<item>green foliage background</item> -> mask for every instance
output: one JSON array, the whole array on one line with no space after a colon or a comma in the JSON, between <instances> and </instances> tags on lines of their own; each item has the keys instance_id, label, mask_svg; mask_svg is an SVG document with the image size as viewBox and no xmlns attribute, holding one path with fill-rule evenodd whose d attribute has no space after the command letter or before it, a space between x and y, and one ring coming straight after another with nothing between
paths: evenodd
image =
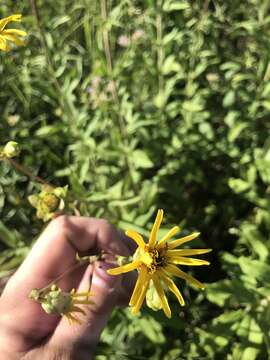
<instances>
[{"instance_id":1,"label":"green foliage background","mask_svg":"<svg viewBox=\"0 0 270 360\"><path fill-rule=\"evenodd\" d=\"M151 226L157 208L164 208L166 216L164 228L180 223L184 234L194 230L201 230L201 237L193 245L212 247L211 266L190 271L207 284L205 292L198 292L179 282L188 306L181 310L175 300L171 298L174 317L170 321L161 313L146 309L136 319L126 310L116 310L104 332L97 354L97 359L196 359L261 360L270 358L269 311L270 293L269 237L270 221L270 142L269 135L270 87L270 6L268 1L250 0L205 1L148 0L142 1L120 0L37 1L40 23L32 16L30 2L6 0L0 3L0 17L19 12L24 15L23 27L29 34L27 46L0 56L0 100L1 114L0 131L2 144L11 139L19 142L23 148L19 161L40 176L57 185L68 185L77 200L77 206L84 215L104 217L121 229L136 228L144 234ZM37 191L37 186L2 161L0 171L0 243L0 276L5 276L23 260L31 243L43 227L27 201L27 196ZM107 33L109 38L112 69L104 42ZM105 3L109 12L106 20L101 8Z\"/></svg>"}]
</instances>

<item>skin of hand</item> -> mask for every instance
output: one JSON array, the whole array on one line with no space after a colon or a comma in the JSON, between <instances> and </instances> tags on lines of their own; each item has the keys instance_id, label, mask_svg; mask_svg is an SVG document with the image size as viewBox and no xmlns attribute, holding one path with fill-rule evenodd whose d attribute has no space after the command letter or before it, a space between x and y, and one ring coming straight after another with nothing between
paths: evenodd
<instances>
[{"instance_id":1,"label":"skin of hand","mask_svg":"<svg viewBox=\"0 0 270 360\"><path fill-rule=\"evenodd\" d=\"M52 360L60 360L72 359L81 360L93 358L93 354L101 333L107 322L114 307L127 302L134 279L108 275L106 271L110 266L108 262L100 261L92 265L84 265L67 274L56 284L64 291L70 291L73 287L79 292L89 290L90 280L93 305L86 305L82 307L88 314L80 317L83 325L75 324L70 325L66 318L55 315L49 315L45 313L40 304L29 298L29 294L32 289L45 287L55 279L76 264L76 253L96 254L103 250L112 257L117 254L125 256L129 256L134 249L128 239L105 220L92 218L69 216L60 216L52 221L46 228L36 242L25 260L7 283L0 299L0 358L14 360L18 359L29 360L35 359Z\"/></svg>"}]
</instances>

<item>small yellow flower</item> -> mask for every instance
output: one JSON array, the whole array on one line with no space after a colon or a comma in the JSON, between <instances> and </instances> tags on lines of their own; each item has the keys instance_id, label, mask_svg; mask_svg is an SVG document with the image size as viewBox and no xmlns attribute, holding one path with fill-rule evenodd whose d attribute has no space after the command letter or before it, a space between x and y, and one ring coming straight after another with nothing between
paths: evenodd
<instances>
[{"instance_id":1,"label":"small yellow flower","mask_svg":"<svg viewBox=\"0 0 270 360\"><path fill-rule=\"evenodd\" d=\"M39 302L46 313L51 314L57 314L63 316L67 318L70 324L76 323L78 324L82 324L82 321L76 317L77 313L80 313L86 316L86 312L80 307L77 305L83 305L81 304L90 305L94 303L88 299L91 294L90 291L77 293L74 288L69 292L65 292L55 285L52 285L50 289L44 293L44 291L37 289L33 289L30 294L29 297Z\"/></svg>"},{"instance_id":2,"label":"small yellow flower","mask_svg":"<svg viewBox=\"0 0 270 360\"><path fill-rule=\"evenodd\" d=\"M20 39L21 36L25 36L27 35L25 31L17 29L5 29L6 25L10 22L20 22L21 20L22 15L20 14L15 14L8 17L1 19L0 20L0 50L7 51L11 50L10 49L9 42L13 42L17 45L20 46L24 45L24 41Z\"/></svg>"},{"instance_id":3,"label":"small yellow flower","mask_svg":"<svg viewBox=\"0 0 270 360\"><path fill-rule=\"evenodd\" d=\"M187 257L190 256L208 253L212 249L175 249L179 246L196 238L200 233L195 233L178 239L173 241L169 241L179 230L178 226L173 227L161 240L157 241L157 234L163 218L163 210L158 210L156 218L150 234L149 240L147 244L144 241L143 237L138 233L132 230L127 230L126 235L133 239L137 243L138 248L134 255L131 263L115 268L107 270L110 275L116 275L137 269L139 275L129 304L132 308L132 313L138 313L142 305L148 290L151 290L151 301L154 305L153 308L159 309L159 303L167 317L171 318L171 312L164 289L169 290L176 296L181 306L184 306L185 302L179 290L172 279L173 276L181 278L199 288L203 289L204 285L195 278L179 269L176 265L185 265L192 266L209 265L209 261ZM157 294L159 299L155 299Z\"/></svg>"},{"instance_id":4,"label":"small yellow flower","mask_svg":"<svg viewBox=\"0 0 270 360\"><path fill-rule=\"evenodd\" d=\"M50 220L58 213L62 211L65 207L65 199L67 195L68 186L62 187L58 187L54 188L47 185L43 185L40 193L31 195L28 198L28 200L33 207L37 209L37 217L45 222Z\"/></svg>"}]
</instances>

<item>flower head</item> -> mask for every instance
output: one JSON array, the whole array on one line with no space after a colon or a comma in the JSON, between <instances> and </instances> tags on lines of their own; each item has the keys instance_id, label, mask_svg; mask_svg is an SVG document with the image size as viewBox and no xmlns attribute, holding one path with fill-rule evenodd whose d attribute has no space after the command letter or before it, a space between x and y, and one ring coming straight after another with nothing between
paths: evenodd
<instances>
[{"instance_id":1,"label":"flower head","mask_svg":"<svg viewBox=\"0 0 270 360\"><path fill-rule=\"evenodd\" d=\"M15 44L19 46L24 45L24 41L20 39L21 36L25 36L27 35L25 31L17 29L5 29L7 24L10 22L20 22L21 20L22 15L20 14L15 14L1 19L0 20L0 50L7 51L11 50L10 49L9 42L14 42Z\"/></svg>"},{"instance_id":2,"label":"flower head","mask_svg":"<svg viewBox=\"0 0 270 360\"><path fill-rule=\"evenodd\" d=\"M151 292L147 303L153 303L151 307L157 309L161 307L167 317L171 317L171 312L164 289L172 292L177 298L181 306L185 304L184 300L178 288L172 279L173 276L183 279L195 286L202 289L205 288L203 284L177 267L177 265L186 265L190 266L209 265L208 261L194 258L189 256L208 253L212 249L176 249L181 245L196 238L200 233L194 233L172 241L168 241L179 231L179 227L175 226L161 239L157 241L157 234L163 218L163 210L158 210L156 218L150 234L148 243L145 243L143 237L138 233L130 229L125 233L136 242L138 246L131 263L115 268L107 270L110 275L116 275L137 269L139 275L129 304L132 308L134 314L138 313L142 305L148 290Z\"/></svg>"},{"instance_id":3,"label":"flower head","mask_svg":"<svg viewBox=\"0 0 270 360\"><path fill-rule=\"evenodd\" d=\"M120 35L118 38L117 43L122 47L128 47L130 44L130 38L126 35Z\"/></svg>"},{"instance_id":4,"label":"flower head","mask_svg":"<svg viewBox=\"0 0 270 360\"><path fill-rule=\"evenodd\" d=\"M83 322L76 317L77 313L80 313L86 316L86 312L78 305L84 304L89 305L94 303L88 299L91 294L90 291L86 292L82 292L78 293L73 289L69 292L65 292L55 285L52 285L50 289L44 294L42 290L34 289L30 293L29 297L41 303L41 305L45 312L49 314L57 314L63 316L67 318L70 324L76 323L80 324Z\"/></svg>"},{"instance_id":5,"label":"flower head","mask_svg":"<svg viewBox=\"0 0 270 360\"><path fill-rule=\"evenodd\" d=\"M47 185L43 185L40 193L31 195L27 198L32 206L37 209L37 217L45 222L52 219L56 213L64 209L65 207L65 199L67 195L67 186L63 187L58 187L54 188Z\"/></svg>"}]
</instances>

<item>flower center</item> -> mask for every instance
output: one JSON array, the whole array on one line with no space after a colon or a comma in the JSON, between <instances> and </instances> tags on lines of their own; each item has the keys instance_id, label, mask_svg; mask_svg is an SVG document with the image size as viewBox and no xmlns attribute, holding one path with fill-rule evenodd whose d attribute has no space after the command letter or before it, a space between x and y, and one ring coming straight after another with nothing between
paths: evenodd
<instances>
[{"instance_id":1,"label":"flower center","mask_svg":"<svg viewBox=\"0 0 270 360\"><path fill-rule=\"evenodd\" d=\"M149 250L147 246L146 246L145 250L139 257L140 261L141 261L148 267L150 275L151 274L152 274L156 271L158 267L161 267L165 265L166 259L166 248L161 248L163 249L158 250L154 248L154 249Z\"/></svg>"}]
</instances>

